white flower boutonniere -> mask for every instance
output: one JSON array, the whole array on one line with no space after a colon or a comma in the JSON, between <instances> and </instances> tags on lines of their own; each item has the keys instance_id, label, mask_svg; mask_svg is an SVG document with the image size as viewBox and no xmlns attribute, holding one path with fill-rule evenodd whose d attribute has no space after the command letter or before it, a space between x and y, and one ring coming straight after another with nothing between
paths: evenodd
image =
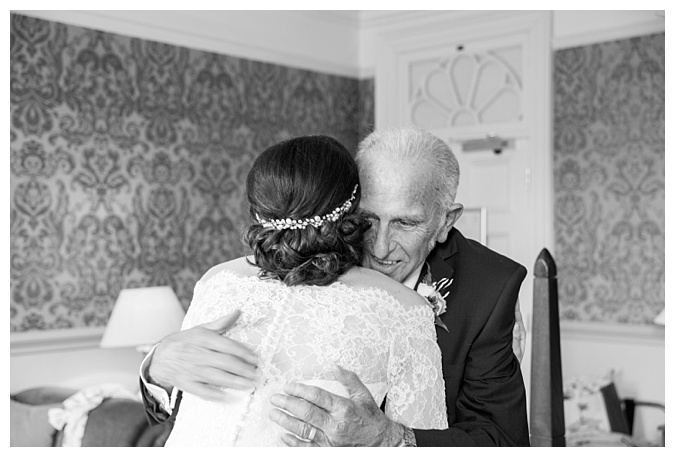
<instances>
[{"instance_id":1,"label":"white flower boutonniere","mask_svg":"<svg viewBox=\"0 0 675 457\"><path fill-rule=\"evenodd\" d=\"M436 282L432 282L431 274L427 265L427 273L422 281L417 288L417 292L424 297L434 313L435 317L435 324L449 332L447 327L440 318L441 315L446 312L447 307L445 299L449 292L445 291L452 283L454 279L443 278Z\"/></svg>"}]
</instances>

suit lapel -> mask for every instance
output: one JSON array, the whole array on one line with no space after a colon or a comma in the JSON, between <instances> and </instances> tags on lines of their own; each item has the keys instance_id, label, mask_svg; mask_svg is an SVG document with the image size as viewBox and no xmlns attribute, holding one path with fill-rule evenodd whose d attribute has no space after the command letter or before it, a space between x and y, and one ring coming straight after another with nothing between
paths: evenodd
<instances>
[{"instance_id":1,"label":"suit lapel","mask_svg":"<svg viewBox=\"0 0 675 457\"><path fill-rule=\"evenodd\" d=\"M453 279L454 269L452 265L454 263L451 259L457 252L457 230L452 228L445 243L437 245L432 251L427 258L427 262L431 270L431 275L434 282L444 278ZM449 327L451 313L447 312L440 316L442 321ZM449 311L452 306L451 300L447 305ZM452 289L452 284L449 289Z\"/></svg>"},{"instance_id":2,"label":"suit lapel","mask_svg":"<svg viewBox=\"0 0 675 457\"><path fill-rule=\"evenodd\" d=\"M448 238L445 243L437 245L432 251L426 259L431 269L433 281L437 281L442 278L446 278L451 279L455 269L450 265L454 262L449 261L457 252L457 230L453 228L450 232Z\"/></svg>"},{"instance_id":3,"label":"suit lapel","mask_svg":"<svg viewBox=\"0 0 675 457\"><path fill-rule=\"evenodd\" d=\"M429 261L429 265L431 270L432 281L435 282L443 278L452 279L454 272L454 268L448 263L442 259L434 258Z\"/></svg>"}]
</instances>

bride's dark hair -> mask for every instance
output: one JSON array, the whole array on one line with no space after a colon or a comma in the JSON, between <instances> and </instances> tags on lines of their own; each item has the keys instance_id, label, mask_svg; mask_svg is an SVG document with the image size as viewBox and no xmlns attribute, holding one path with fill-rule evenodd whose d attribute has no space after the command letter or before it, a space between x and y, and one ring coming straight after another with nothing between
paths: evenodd
<instances>
[{"instance_id":1,"label":"bride's dark hair","mask_svg":"<svg viewBox=\"0 0 675 457\"><path fill-rule=\"evenodd\" d=\"M359 264L363 250L363 235L370 225L365 219L354 212L360 200L361 190L359 185L350 209L345 212L334 222L326 220L319 228L308 224L305 228L295 230L265 227L257 221L256 216L266 221L273 219L286 219L301 220L329 214L349 200L355 187L359 182L356 163L345 147L336 140L327 136L318 135L297 137L277 144L265 150L255 161L247 179L246 187L251 217L254 223L247 228L244 234L244 240L252 250L256 265L261 269L261 277L278 279L289 285L326 285L333 282L351 267Z\"/></svg>"}]
</instances>

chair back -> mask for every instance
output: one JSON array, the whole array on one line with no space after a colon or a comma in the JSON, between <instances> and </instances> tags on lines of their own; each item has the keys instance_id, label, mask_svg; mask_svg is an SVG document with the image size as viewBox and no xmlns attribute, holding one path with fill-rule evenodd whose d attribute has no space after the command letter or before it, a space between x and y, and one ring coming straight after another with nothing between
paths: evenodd
<instances>
[{"instance_id":1,"label":"chair back","mask_svg":"<svg viewBox=\"0 0 675 457\"><path fill-rule=\"evenodd\" d=\"M565 446L565 428L560 340L557 275L556 265L549 251L544 247L536 260L534 267L532 338L532 348L530 408L530 436L531 446L542 447Z\"/></svg>"}]
</instances>

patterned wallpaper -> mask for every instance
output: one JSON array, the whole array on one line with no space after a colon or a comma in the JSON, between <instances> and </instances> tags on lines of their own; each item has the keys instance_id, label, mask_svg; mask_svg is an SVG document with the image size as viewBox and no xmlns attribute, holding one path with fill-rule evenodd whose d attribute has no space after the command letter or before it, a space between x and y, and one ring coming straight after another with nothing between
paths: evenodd
<instances>
[{"instance_id":1,"label":"patterned wallpaper","mask_svg":"<svg viewBox=\"0 0 675 457\"><path fill-rule=\"evenodd\" d=\"M187 307L195 282L210 266L244 253L238 236L247 219L243 192L246 173L257 153L273 143L297 134L332 133L351 150L374 126L374 82L294 69L11 15L11 81L10 331L104 325L121 288L169 284ZM558 265L562 319L645 324L664 307L665 255L664 34L556 51L554 58L554 144L556 261Z\"/></svg>"},{"instance_id":2,"label":"patterned wallpaper","mask_svg":"<svg viewBox=\"0 0 675 457\"><path fill-rule=\"evenodd\" d=\"M556 51L554 58L554 144L556 261L558 268L561 316L565 321L596 321L630 324L648 324L665 305L665 34L661 34Z\"/></svg>"},{"instance_id":3,"label":"patterned wallpaper","mask_svg":"<svg viewBox=\"0 0 675 457\"><path fill-rule=\"evenodd\" d=\"M11 14L11 120L10 133L11 164L10 331L105 325L121 288L170 284L187 308L195 282L211 266L244 253L239 236L247 221L243 192L246 175L256 155L271 144L295 135L318 133L332 134L354 151L360 136L372 128L373 82L284 67L63 25Z\"/></svg>"},{"instance_id":4,"label":"patterned wallpaper","mask_svg":"<svg viewBox=\"0 0 675 457\"><path fill-rule=\"evenodd\" d=\"M359 80L359 100L358 115L357 117L359 122L358 131L359 140L364 138L375 129L375 114L374 97L375 91L374 82L374 78Z\"/></svg>"}]
</instances>

